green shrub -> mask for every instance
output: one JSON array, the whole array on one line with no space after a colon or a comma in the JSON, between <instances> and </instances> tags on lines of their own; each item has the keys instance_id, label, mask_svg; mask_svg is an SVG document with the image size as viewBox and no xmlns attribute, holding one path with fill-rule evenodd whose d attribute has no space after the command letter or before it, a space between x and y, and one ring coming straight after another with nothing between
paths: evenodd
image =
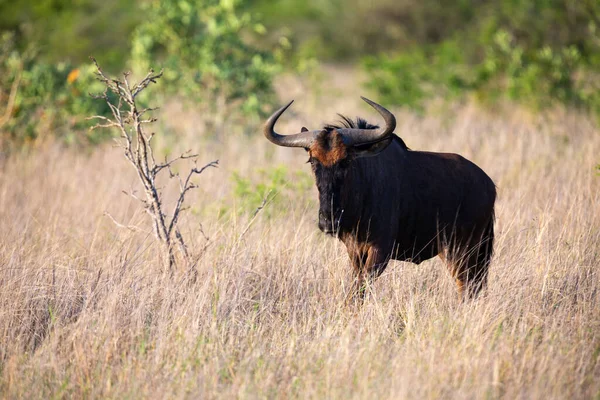
<instances>
[{"instance_id":1,"label":"green shrub","mask_svg":"<svg viewBox=\"0 0 600 400\"><path fill-rule=\"evenodd\" d=\"M232 174L232 180L234 184L233 192L237 210L241 213L248 214L255 212L263 203L263 201L271 205L263 212L270 217L276 209L283 204L306 200L306 196L309 192L313 184L310 175L303 171L298 171L290 172L284 165L266 170L262 169L258 170L258 176L254 179L244 176L236 172Z\"/></svg>"},{"instance_id":2,"label":"green shrub","mask_svg":"<svg viewBox=\"0 0 600 400\"><path fill-rule=\"evenodd\" d=\"M377 91L383 103L404 105L420 110L427 99L440 96L455 96L473 85L469 69L464 67L464 61L457 42L449 40L437 46L423 46L396 56L383 55L366 57L363 61L364 66L369 73L368 87Z\"/></svg>"},{"instance_id":3,"label":"green shrub","mask_svg":"<svg viewBox=\"0 0 600 400\"><path fill-rule=\"evenodd\" d=\"M478 17L460 29L448 29L448 34L440 39L419 44L399 53L366 57L362 63L370 77L367 85L376 91L386 103L404 105L418 109L430 98L450 99L472 93L485 102L495 102L506 98L538 109L555 104L565 104L600 113L600 88L597 78L600 68L600 43L597 39L597 16L600 12L600 3L585 1L575 3L564 0L543 0L532 2L515 2L511 0L503 0L498 2L484 2L472 7Z\"/></svg>"},{"instance_id":4,"label":"green shrub","mask_svg":"<svg viewBox=\"0 0 600 400\"><path fill-rule=\"evenodd\" d=\"M17 1L0 1L0 31L14 32L18 50L25 50L33 44L38 48L37 59L49 63L69 62L76 65L87 63L89 56L95 54L102 57L105 68L113 72L120 72L126 65L130 51L130 36L134 28L142 19L138 1L104 0L21 0Z\"/></svg>"},{"instance_id":5,"label":"green shrub","mask_svg":"<svg viewBox=\"0 0 600 400\"><path fill-rule=\"evenodd\" d=\"M495 35L493 44L487 48L485 61L475 68L478 79L474 88L481 90L488 85L495 87L495 92L506 93L509 99L529 104L536 107L541 107L550 105L554 102L576 105L586 105L575 79L577 71L583 67L580 53L575 46L564 47L554 50L549 46L533 49L527 49L518 43L510 33L501 30ZM498 77L507 77L499 80Z\"/></svg>"},{"instance_id":6,"label":"green shrub","mask_svg":"<svg viewBox=\"0 0 600 400\"><path fill-rule=\"evenodd\" d=\"M165 73L159 87L165 94L182 96L194 102L217 127L227 120L243 115L247 118L263 116L274 99L272 79L281 68L271 52L264 51L251 44L251 36L265 32L265 27L255 22L251 14L236 12L237 0L152 0L147 2L143 11L145 18L134 33L132 44L132 57L135 69L145 70L152 66L164 67Z\"/></svg>"},{"instance_id":7,"label":"green shrub","mask_svg":"<svg viewBox=\"0 0 600 400\"><path fill-rule=\"evenodd\" d=\"M106 115L108 109L106 105L102 105L90 98L88 91L102 90L95 78L92 65L77 66L67 63L50 64L38 61L35 57L14 50L12 34L4 34L0 39L3 54L0 58L0 70L5 71L0 76L0 104L7 108L0 111L3 116L0 132L2 142L18 146L30 144L44 136L52 136L69 143L99 142L107 134L101 132L87 133L86 128L91 125L85 118L90 115Z\"/></svg>"}]
</instances>

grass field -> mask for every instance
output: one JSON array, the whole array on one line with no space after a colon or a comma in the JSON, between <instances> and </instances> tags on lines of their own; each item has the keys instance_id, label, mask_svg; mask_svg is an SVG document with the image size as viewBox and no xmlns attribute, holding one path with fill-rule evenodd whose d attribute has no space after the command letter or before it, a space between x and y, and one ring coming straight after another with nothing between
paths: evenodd
<instances>
[{"instance_id":1,"label":"grass field","mask_svg":"<svg viewBox=\"0 0 600 400\"><path fill-rule=\"evenodd\" d=\"M9 398L405 398L537 398L541 399L600 398L600 177L594 166L600 162L600 132L585 116L559 111L535 117L516 109L496 117L467 104L446 112L453 118L421 117L398 111L398 132L412 149L457 152L477 163L496 181L498 191L495 253L487 293L476 301L458 302L452 280L438 258L419 265L394 262L370 290L362 308L345 307L343 300L351 278L346 252L339 242L320 233L315 223L318 206L304 151L271 146L260 134L246 139L233 132L213 142L195 128L200 117L173 108L163 114L185 132L173 147L199 150L201 163L219 159L222 167L205 171L197 180L198 185L181 226L197 262L197 281L181 267L172 279L163 272L146 214L122 190L139 189L134 172L117 149L108 146L92 151L63 150L50 143L31 155L15 155L2 161L0 180L0 397ZM284 99L296 96L299 100L277 128L284 132L335 120L336 111L379 119L354 93L339 95L339 88L317 98L284 87ZM276 186L277 197L252 219L253 204L245 197L270 185ZM118 228L104 213L132 228ZM173 200L174 188L166 186L167 203ZM277 180L267 172L275 168L280 170Z\"/></svg>"}]
</instances>

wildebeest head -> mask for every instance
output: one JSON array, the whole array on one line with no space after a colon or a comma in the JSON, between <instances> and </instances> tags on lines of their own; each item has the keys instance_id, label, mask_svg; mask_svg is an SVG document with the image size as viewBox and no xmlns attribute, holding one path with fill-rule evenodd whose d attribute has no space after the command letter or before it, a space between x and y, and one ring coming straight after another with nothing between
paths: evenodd
<instances>
[{"instance_id":1,"label":"wildebeest head","mask_svg":"<svg viewBox=\"0 0 600 400\"><path fill-rule=\"evenodd\" d=\"M356 122L344 117L341 125L327 125L321 129L311 131L306 128L302 128L301 132L290 135L280 135L274 131L274 125L278 119L293 101L276 111L267 121L264 127L264 134L272 142L280 146L304 148L309 154L309 158L319 193L320 206L319 215L319 229L328 234L336 234L341 230L351 230L353 226L344 226L353 222L354 218L345 218L352 210L345 208L353 194L353 188L347 185L347 176L354 160L358 158L376 155L385 149L391 142L396 123L394 115L383 107L363 97L362 99L378 111L385 121L384 129L370 124L359 118Z\"/></svg>"}]
</instances>

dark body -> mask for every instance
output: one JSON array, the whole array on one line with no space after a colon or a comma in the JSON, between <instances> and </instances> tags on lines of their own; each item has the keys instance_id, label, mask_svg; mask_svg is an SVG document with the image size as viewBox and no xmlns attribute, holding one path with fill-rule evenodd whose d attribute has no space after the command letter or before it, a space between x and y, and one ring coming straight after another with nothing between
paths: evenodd
<instances>
[{"instance_id":1,"label":"dark body","mask_svg":"<svg viewBox=\"0 0 600 400\"><path fill-rule=\"evenodd\" d=\"M475 294L485 283L493 246L494 233L493 229L496 192L494 183L478 166L457 154L410 151L400 138L394 134L391 143L376 156L352 159L340 179L343 190L339 191L339 199L331 198L332 189L326 186L335 180L334 176L340 173L338 165L327 167L313 163L313 168L321 196L322 220L319 227L327 233L336 235L346 244L357 278L357 287L361 288L366 278L374 278L385 269L390 259L418 263L439 255L447 261L462 294L465 285L470 289L469 294ZM331 203L335 211L328 208Z\"/></svg>"},{"instance_id":2,"label":"dark body","mask_svg":"<svg viewBox=\"0 0 600 400\"><path fill-rule=\"evenodd\" d=\"M274 131L275 122L292 103L277 110L265 123L264 134L272 142L281 146L304 148L308 153L319 193L319 228L325 233L336 236L345 243L352 263L355 276L354 296L363 297L365 281L375 278L383 272L391 259L419 263L438 255L445 261L456 281L460 296L474 296L486 285L494 238L494 209L496 190L494 183L477 165L457 154L414 151L408 148L402 139L393 133L396 123L394 115L378 104L362 98L379 112L386 122L384 129L358 118L355 122L345 117L339 125L328 125L312 132L303 127L301 132L293 135L280 135Z\"/></svg>"}]
</instances>

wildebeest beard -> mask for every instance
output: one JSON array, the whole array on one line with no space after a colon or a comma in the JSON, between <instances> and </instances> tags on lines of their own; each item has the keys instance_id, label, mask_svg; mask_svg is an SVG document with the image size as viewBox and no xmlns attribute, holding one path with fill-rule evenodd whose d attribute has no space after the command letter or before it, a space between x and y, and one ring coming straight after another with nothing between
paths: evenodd
<instances>
[{"instance_id":1,"label":"wildebeest beard","mask_svg":"<svg viewBox=\"0 0 600 400\"><path fill-rule=\"evenodd\" d=\"M319 229L329 235L336 236L347 227L344 226L344 198L342 198L342 190L347 174L348 166L348 162L345 160L330 167L323 166L317 162L313 163L313 167L316 183L319 193L320 209L319 207L318 223Z\"/></svg>"}]
</instances>

